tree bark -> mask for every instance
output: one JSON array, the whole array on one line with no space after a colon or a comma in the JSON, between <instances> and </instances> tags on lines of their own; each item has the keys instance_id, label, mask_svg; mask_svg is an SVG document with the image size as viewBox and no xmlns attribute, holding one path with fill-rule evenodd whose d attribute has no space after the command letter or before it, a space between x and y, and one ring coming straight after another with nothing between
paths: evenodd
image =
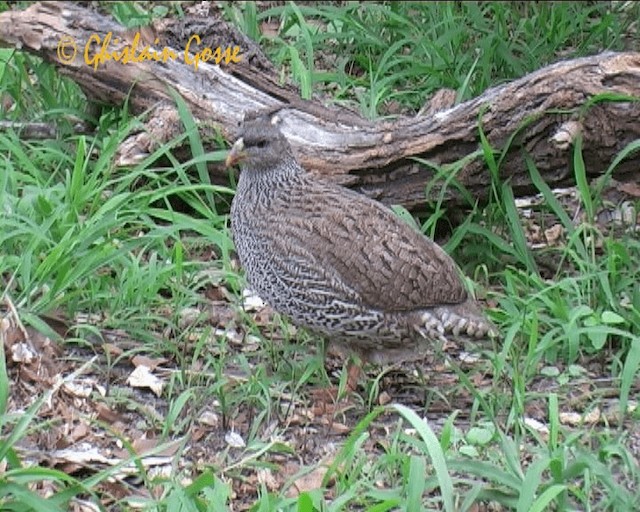
<instances>
[{"instance_id":1,"label":"tree bark","mask_svg":"<svg viewBox=\"0 0 640 512\"><path fill-rule=\"evenodd\" d=\"M608 53L556 63L510 83L492 88L476 99L426 115L371 122L346 109L324 107L319 100L303 101L294 87L280 84L278 73L253 42L220 19L161 20L136 33L89 9L73 3L48 2L34 4L25 10L0 13L0 41L42 57L79 84L90 101L121 105L127 100L134 114L152 110L147 132L131 138L122 148L122 162L139 159L183 129L171 90L182 98L201 127L216 125L227 140L232 142L245 113L267 108L284 107L282 128L304 168L384 202L414 208L439 198L442 189L446 205L456 207L470 204L457 188L435 179L439 170L457 169L455 179L479 203L487 202L492 179L481 147L481 131L493 149L501 152L500 178L510 181L516 196L535 192L524 157L531 158L550 187L573 185L573 147L578 136L582 138L584 159L590 179L603 174L623 147L640 137L640 53ZM159 51L169 47L177 57L163 62L152 60L125 63L109 60L94 67L86 63L99 53L110 32L109 54L137 44L137 56L147 44ZM199 34L201 44L191 46L191 56L205 47L241 48L241 62L216 65L200 62L197 69L185 61L185 46L192 35ZM617 180L639 180L640 154L634 153L614 169ZM73 40L78 51L73 59L63 63L57 49L64 36Z\"/></svg>"}]
</instances>

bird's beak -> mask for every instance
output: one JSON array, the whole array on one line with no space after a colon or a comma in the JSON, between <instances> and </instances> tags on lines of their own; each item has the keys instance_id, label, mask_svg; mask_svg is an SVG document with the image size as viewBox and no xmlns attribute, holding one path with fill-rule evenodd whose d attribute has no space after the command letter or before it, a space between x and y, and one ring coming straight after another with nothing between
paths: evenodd
<instances>
[{"instance_id":1,"label":"bird's beak","mask_svg":"<svg viewBox=\"0 0 640 512\"><path fill-rule=\"evenodd\" d=\"M244 151L244 142L243 138L239 138L234 144L231 149L225 161L225 165L227 168L235 165L246 157L246 153Z\"/></svg>"}]
</instances>

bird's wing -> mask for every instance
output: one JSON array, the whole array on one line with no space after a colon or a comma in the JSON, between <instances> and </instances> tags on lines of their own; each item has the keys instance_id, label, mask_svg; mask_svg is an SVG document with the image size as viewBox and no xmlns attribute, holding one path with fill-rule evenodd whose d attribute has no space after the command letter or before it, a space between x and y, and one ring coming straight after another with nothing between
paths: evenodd
<instances>
[{"instance_id":1,"label":"bird's wing","mask_svg":"<svg viewBox=\"0 0 640 512\"><path fill-rule=\"evenodd\" d=\"M315 260L312 264L321 266L331 273L339 275L346 286L355 291L366 306L387 311L405 311L442 304L455 304L465 301L468 295L455 263L438 245L418 232L386 208L354 192L343 189L339 195L333 186L316 184L300 194L293 193L288 196L286 206L279 211L278 232L290 252L301 246Z\"/></svg>"}]
</instances>

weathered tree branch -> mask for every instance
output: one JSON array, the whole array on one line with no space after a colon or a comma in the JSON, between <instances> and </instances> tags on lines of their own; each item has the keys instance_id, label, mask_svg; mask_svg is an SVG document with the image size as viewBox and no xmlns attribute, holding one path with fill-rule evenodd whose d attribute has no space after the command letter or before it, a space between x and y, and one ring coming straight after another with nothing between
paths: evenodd
<instances>
[{"instance_id":1,"label":"weathered tree branch","mask_svg":"<svg viewBox=\"0 0 640 512\"><path fill-rule=\"evenodd\" d=\"M573 183L572 148L577 135L582 137L587 168L592 178L603 173L620 150L640 135L640 53L608 53L554 64L515 81L486 91L478 98L428 116L406 117L373 123L345 109L327 108L316 102L302 101L294 88L280 85L277 73L255 44L220 19L196 19L158 22L141 33L138 49L149 43L158 50L170 47L178 57L165 63L152 61L124 64L110 60L92 69L83 58L85 45L93 35L95 43L88 45L87 55L96 56L109 31L113 33L109 53L133 44L135 37L112 20L80 6L68 3L51 2L34 4L24 11L11 11L0 14L0 41L37 54L78 83L90 100L120 105L127 99L134 113L156 108L160 119L147 133L131 139L125 157L139 158L181 129L169 88L177 90L201 125L216 123L226 138L232 141L245 112L282 105L288 107L283 113L283 132L288 136L301 163L311 170L387 203L399 203L412 208L424 202L426 185L434 178L435 169L464 159L456 178L480 203L487 200L491 178L480 150L480 127L494 149L508 148L500 169L503 179L510 179L516 195L534 191L523 155L530 156L550 186L565 186ZM218 66L201 62L197 70L184 62L184 48L192 34L198 34L202 42L191 53L205 48L241 46L242 62ZM640 157L637 153L618 166L614 174L620 180L639 177ZM79 51L72 61L62 65L56 52L63 36L72 37ZM465 203L454 187L449 187L444 198L452 205ZM429 189L428 200L438 198L440 186ZM412 156L427 161L430 165L414 161Z\"/></svg>"}]
</instances>

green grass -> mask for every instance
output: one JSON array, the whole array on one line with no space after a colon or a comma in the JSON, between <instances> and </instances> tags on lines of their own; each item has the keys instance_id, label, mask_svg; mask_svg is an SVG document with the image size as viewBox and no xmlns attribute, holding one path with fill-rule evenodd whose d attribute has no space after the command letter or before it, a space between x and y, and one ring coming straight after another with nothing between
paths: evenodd
<instances>
[{"instance_id":1,"label":"green grass","mask_svg":"<svg viewBox=\"0 0 640 512\"><path fill-rule=\"evenodd\" d=\"M568 57L585 55L606 49L622 49L623 35L638 17L638 5L597 3L579 4L567 2L510 4L498 2L477 3L473 2L391 2L365 5L357 2L346 2L341 5L297 5L290 3L257 13L251 2L224 6L225 12L246 34L262 43L275 63L285 68L300 87L303 98L327 89L333 101L346 101L357 104L361 112L371 118L378 118L393 100L409 111L418 111L432 93L444 87L456 90L460 100L472 99L490 86L526 74L554 61L560 55ZM268 19L279 24L279 34L274 37L260 37L260 24Z\"/></svg>"},{"instance_id":2,"label":"green grass","mask_svg":"<svg viewBox=\"0 0 640 512\"><path fill-rule=\"evenodd\" d=\"M85 112L85 100L79 89L37 58L11 49L0 49L0 91L13 98L6 119L55 122L61 132L56 140L28 141L11 132L0 133L0 296L16 307L20 321L52 337L64 347L62 379L17 411L13 399L32 381L18 379L9 353L0 356L0 507L4 510L68 510L75 500L87 500L102 509L189 510L315 511L472 510L484 502L516 511L569 510L638 510L640 474L629 437L640 413L635 408L640 351L640 240L633 232L603 232L593 218L603 204L601 190L622 160L638 154L638 140L622 150L600 183L590 184L580 141L574 146L573 163L582 221L544 183L533 161L526 165L543 200L536 213L563 227L563 244L532 251L510 185L499 180L502 148L492 148L484 138L480 151L493 178L491 203L481 210L469 195L469 216L453 230L445 246L476 284L476 294L496 305L489 313L503 333L495 346L480 346L481 360L470 368L450 358L442 385L435 374L410 383L410 403L379 405L383 389L405 390L388 369L369 377L360 396L327 412L330 423L319 423L310 390L333 383L345 388L345 368L325 368L317 341L276 315L265 320L240 310L243 277L233 262L227 212L234 188L210 184L207 165L224 160L224 147L208 153L187 107L176 98L184 133L133 168L119 169L112 164L120 143L141 124L122 107ZM331 101L350 104L371 119L418 111L433 92L445 86L456 90L459 102L477 96L489 87L563 58L622 48L640 15L638 3L398 3L286 4L259 11L253 2L223 4L223 15L261 45L284 75L297 83L305 99L321 93ZM148 466L128 432L85 410L78 419L125 452L114 466L89 463L82 471L66 472L63 466L34 462L25 448L66 423L50 406L63 398L61 385L86 377L109 389L103 394L95 385L89 402L112 412L133 432L156 441L151 454L170 453L167 474ZM164 359L162 397L139 393L125 382L135 355ZM136 26L158 16L184 14L180 3L135 3L103 4L123 25ZM398 213L432 237L447 220L446 202L439 201L428 218L415 219L400 207ZM64 340L46 322L49 314L65 315L71 328ZM95 124L97 132L79 137L71 128L78 118ZM454 186L458 162L438 170L445 187ZM316 468L325 467L314 488L294 490ZM187 144L191 160L181 163L172 150ZM276 36L261 36L266 21L278 25ZM569 424L563 414L576 411L586 421ZM137 481L118 477L124 467L133 467ZM223 293L214 312L206 293ZM536 429L530 419L536 413L546 430ZM587 415L600 410L600 422L586 422ZM279 476L279 487L269 485L269 474ZM346 437L331 430L346 424ZM444 412L432 412L431 406L444 403ZM233 321L215 321L232 311ZM544 261L555 261L552 273ZM117 492L106 481L119 483Z\"/></svg>"}]
</instances>

